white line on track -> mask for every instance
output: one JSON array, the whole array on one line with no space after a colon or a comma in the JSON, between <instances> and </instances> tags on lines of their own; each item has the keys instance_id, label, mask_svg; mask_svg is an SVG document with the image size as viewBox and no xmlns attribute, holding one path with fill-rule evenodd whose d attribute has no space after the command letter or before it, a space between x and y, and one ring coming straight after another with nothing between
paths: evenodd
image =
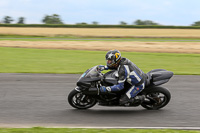
<instances>
[{"instance_id":1,"label":"white line on track","mask_svg":"<svg viewBox=\"0 0 200 133\"><path fill-rule=\"evenodd\" d=\"M170 129L185 130L200 130L200 127L66 127L69 128L90 128L105 129Z\"/></svg>"},{"instance_id":2,"label":"white line on track","mask_svg":"<svg viewBox=\"0 0 200 133\"><path fill-rule=\"evenodd\" d=\"M183 130L200 130L200 127L106 127L90 126L92 127L85 126L81 126L65 125L57 125L49 124L51 125L45 124L40 124L38 125L42 125L40 126L39 127L50 128L82 128L89 129L93 128L100 129L168 129ZM39 124L36 124L32 125L28 125L14 124L0 124L0 128L28 128L37 127L39 126L36 126Z\"/></svg>"}]
</instances>

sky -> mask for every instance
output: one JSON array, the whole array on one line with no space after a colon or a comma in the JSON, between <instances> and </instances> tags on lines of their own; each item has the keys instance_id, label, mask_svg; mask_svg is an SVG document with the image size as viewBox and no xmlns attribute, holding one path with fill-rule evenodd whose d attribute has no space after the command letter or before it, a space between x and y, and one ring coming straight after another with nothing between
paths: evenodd
<instances>
[{"instance_id":1,"label":"sky","mask_svg":"<svg viewBox=\"0 0 200 133\"><path fill-rule=\"evenodd\" d=\"M133 22L139 19L142 20L150 20L157 23L164 25L171 25L188 26L192 24L197 21L200 21L200 0L0 0L0 21L2 21L5 16L11 16L15 21L12 23L16 23L19 17L26 17L25 24L40 24L45 15L59 14L62 21L66 24L74 24L84 22L90 24L95 21L101 24L119 24L121 20L129 24L133 24Z\"/></svg>"}]
</instances>

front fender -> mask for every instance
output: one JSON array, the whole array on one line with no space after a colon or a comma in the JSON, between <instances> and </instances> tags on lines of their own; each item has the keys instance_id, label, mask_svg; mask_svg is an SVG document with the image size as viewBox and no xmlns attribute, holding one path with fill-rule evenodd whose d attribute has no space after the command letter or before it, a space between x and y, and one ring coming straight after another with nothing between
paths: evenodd
<instances>
[{"instance_id":1,"label":"front fender","mask_svg":"<svg viewBox=\"0 0 200 133\"><path fill-rule=\"evenodd\" d=\"M76 88L75 86L75 90L79 92L81 92L81 88L77 86Z\"/></svg>"}]
</instances>

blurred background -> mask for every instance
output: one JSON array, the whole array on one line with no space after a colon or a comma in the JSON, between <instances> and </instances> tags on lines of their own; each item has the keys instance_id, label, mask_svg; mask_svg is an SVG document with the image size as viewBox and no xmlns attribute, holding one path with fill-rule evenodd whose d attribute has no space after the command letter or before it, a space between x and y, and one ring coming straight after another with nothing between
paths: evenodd
<instances>
[{"instance_id":1,"label":"blurred background","mask_svg":"<svg viewBox=\"0 0 200 133\"><path fill-rule=\"evenodd\" d=\"M117 126L122 125L140 126L141 122L145 126L164 126L194 126L198 127L200 119L199 114L199 101L198 96L199 92L200 70L200 20L199 16L200 12L200 1L194 0L147 0L143 1L139 0L125 0L121 1L111 0L85 0L83 1L72 0L0 0L0 82L1 86L0 90L1 94L0 101L0 123L10 123L10 118L15 125L19 120L24 126L28 122L33 125L42 122L45 126L49 124L58 125L72 124L78 126L91 124L105 127L106 121L112 126L116 126L113 120L118 118ZM139 109L134 110L130 109L125 111L117 108L108 109L97 107L92 110L80 112L72 110L69 106L65 107L66 101L66 94L76 85L76 81L83 72L96 65L106 65L105 54L112 49L116 49L120 50L123 57L127 57L146 73L153 69L166 69L175 73L175 75L167 86L173 94L172 101L164 110L152 112ZM136 117L139 122L131 123ZM144 115L144 119L140 117Z\"/></svg>"}]
</instances>

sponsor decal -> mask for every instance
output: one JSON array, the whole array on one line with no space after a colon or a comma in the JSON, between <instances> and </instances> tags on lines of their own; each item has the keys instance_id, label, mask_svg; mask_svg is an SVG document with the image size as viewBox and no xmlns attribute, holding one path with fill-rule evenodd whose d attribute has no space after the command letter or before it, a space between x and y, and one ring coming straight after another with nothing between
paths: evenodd
<instances>
[{"instance_id":1,"label":"sponsor decal","mask_svg":"<svg viewBox=\"0 0 200 133\"><path fill-rule=\"evenodd\" d=\"M115 53L116 58L117 60L120 54L119 53Z\"/></svg>"}]
</instances>

